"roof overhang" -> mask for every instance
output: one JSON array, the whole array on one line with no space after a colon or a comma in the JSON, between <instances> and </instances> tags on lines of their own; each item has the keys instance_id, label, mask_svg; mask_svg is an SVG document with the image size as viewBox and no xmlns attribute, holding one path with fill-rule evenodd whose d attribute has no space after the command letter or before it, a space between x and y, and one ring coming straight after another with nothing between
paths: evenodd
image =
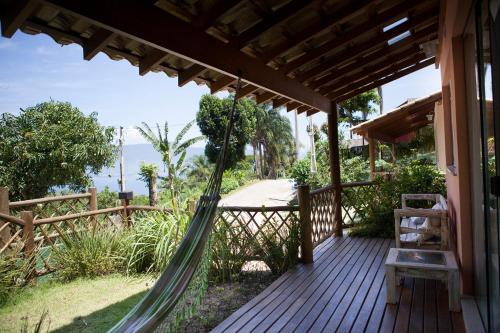
<instances>
[{"instance_id":1,"label":"roof overhang","mask_svg":"<svg viewBox=\"0 0 500 333\"><path fill-rule=\"evenodd\" d=\"M414 1L410 0L361 0L357 1L281 0L169 0L151 1L137 0L111 1L89 0L84 1L64 0L0 0L0 18L3 36L10 37L19 29L30 34L46 33L61 45L76 43L82 45L84 59L89 60L102 51L114 60L127 59L143 75L151 71L160 71L178 79L180 87L191 81L209 86L212 93L225 89L234 91L237 79L241 75L244 85L238 97L254 95L258 103L268 102L310 114L320 111L330 112L332 102L339 102L435 63L435 56L429 53L428 45L437 39L439 8L439 0Z\"/></svg>"},{"instance_id":2,"label":"roof overhang","mask_svg":"<svg viewBox=\"0 0 500 333\"><path fill-rule=\"evenodd\" d=\"M351 128L352 132L366 138L372 138L383 142L392 143L398 142L398 139L419 129L432 123L435 107L435 103L442 101L442 93L440 91L430 95L405 103L397 108Z\"/></svg>"}]
</instances>

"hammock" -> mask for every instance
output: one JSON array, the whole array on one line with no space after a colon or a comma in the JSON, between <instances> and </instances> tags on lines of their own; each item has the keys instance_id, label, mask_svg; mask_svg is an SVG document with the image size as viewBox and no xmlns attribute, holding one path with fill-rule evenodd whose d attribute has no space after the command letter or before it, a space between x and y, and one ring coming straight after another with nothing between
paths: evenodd
<instances>
[{"instance_id":1,"label":"hammock","mask_svg":"<svg viewBox=\"0 0 500 333\"><path fill-rule=\"evenodd\" d=\"M145 296L124 318L108 331L108 333L125 333L153 332L170 313L188 286L201 260L210 233L220 197L220 190L222 177L224 170L230 135L233 127L236 104L241 82L239 78L236 92L225 133L223 145L215 165L215 169L209 180L204 192L200 199L187 231L178 248L167 267L151 290Z\"/></svg>"}]
</instances>

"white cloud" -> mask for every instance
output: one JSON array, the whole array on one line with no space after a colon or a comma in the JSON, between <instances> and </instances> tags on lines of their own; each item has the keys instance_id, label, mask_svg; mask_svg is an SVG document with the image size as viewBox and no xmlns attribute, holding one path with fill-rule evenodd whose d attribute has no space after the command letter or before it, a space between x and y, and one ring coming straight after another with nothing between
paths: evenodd
<instances>
[{"instance_id":1,"label":"white cloud","mask_svg":"<svg viewBox=\"0 0 500 333\"><path fill-rule=\"evenodd\" d=\"M0 49L6 49L13 48L15 45L13 41L9 39L2 39L4 40L0 40Z\"/></svg>"}]
</instances>

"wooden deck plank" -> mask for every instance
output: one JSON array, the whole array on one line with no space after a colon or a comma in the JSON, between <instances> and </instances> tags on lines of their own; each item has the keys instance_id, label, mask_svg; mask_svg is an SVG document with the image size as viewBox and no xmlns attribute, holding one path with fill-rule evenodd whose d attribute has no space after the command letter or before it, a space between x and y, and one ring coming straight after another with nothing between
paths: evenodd
<instances>
[{"instance_id":1,"label":"wooden deck plank","mask_svg":"<svg viewBox=\"0 0 500 333\"><path fill-rule=\"evenodd\" d=\"M345 249L325 266L321 269L317 269L315 273L302 280L301 283L291 288L286 292L282 293L271 303L264 308L258 313L242 328L237 331L240 332L259 332L263 331L291 305L306 289L314 289L317 287L317 283L321 283L322 279L328 276L336 275L338 270L342 270L344 258L350 258L350 254L357 250L358 242L352 242L353 246ZM271 318L267 321L265 320Z\"/></svg>"},{"instance_id":2,"label":"wooden deck plank","mask_svg":"<svg viewBox=\"0 0 500 333\"><path fill-rule=\"evenodd\" d=\"M374 273L378 270L379 263L384 261L385 255L388 246L390 242L386 240L380 246L377 251L373 250L374 255L369 257L365 262L361 270L356 275L346 280L351 282L343 284L343 288L338 288L344 292L340 296L340 300L336 301L333 297L322 313L326 318L329 317L327 322L322 331L327 332L337 331L338 326L342 320L357 293L362 292L363 291L362 284L370 272L372 273L370 281L373 280Z\"/></svg>"},{"instance_id":3,"label":"wooden deck plank","mask_svg":"<svg viewBox=\"0 0 500 333\"><path fill-rule=\"evenodd\" d=\"M419 333L423 332L424 316L424 311L425 287L425 279L415 279L410 317L409 326L408 332L413 333Z\"/></svg>"},{"instance_id":4,"label":"wooden deck plank","mask_svg":"<svg viewBox=\"0 0 500 333\"><path fill-rule=\"evenodd\" d=\"M265 301L265 299L270 297L273 292L282 290L287 287L286 283L291 283L296 277L304 274L308 271L312 271L312 265L305 265L299 264L292 269L286 272L279 278L275 281L261 293L251 300L211 331L216 333L226 331L231 325L237 321L244 321L243 315L244 316L257 305ZM330 238L315 249L315 256L316 264L325 259L329 251L334 251L350 243L351 240L347 238Z\"/></svg>"},{"instance_id":5,"label":"wooden deck plank","mask_svg":"<svg viewBox=\"0 0 500 333\"><path fill-rule=\"evenodd\" d=\"M390 241L387 240L383 247L384 251L377 256L377 263L373 264L373 269L366 275L361 286L357 291L351 302L338 326L337 331L344 332L351 331L361 310L361 309L370 293L373 288L380 289L380 283L385 272L385 261L390 245ZM376 284L377 280L377 276L380 276L378 285ZM373 302L369 305L373 306ZM362 318L359 322L363 322ZM368 319L369 313L366 316ZM363 331L359 329L358 331Z\"/></svg>"},{"instance_id":6,"label":"wooden deck plank","mask_svg":"<svg viewBox=\"0 0 500 333\"><path fill-rule=\"evenodd\" d=\"M352 252L344 258L344 262L339 264L340 270L337 270L336 274L331 274L325 277L319 285L308 288L308 292L303 294L295 302L274 324L269 330L269 332L288 331L292 331L302 320L305 316L312 317L309 311L318 301L322 297L329 299L328 294L333 291L336 290L343 280L343 276L347 276L348 272L356 267L356 262L362 257L355 254L358 253L369 252L373 247L377 245L376 242L366 243L357 242L356 252Z\"/></svg>"},{"instance_id":7,"label":"wooden deck plank","mask_svg":"<svg viewBox=\"0 0 500 333\"><path fill-rule=\"evenodd\" d=\"M397 291L398 305L386 304L385 261L388 249L394 245L392 241L380 239L369 239L344 237L328 239L314 250L315 264L307 265L299 264L279 278L269 287L221 323L213 332L313 332L321 331L334 332L465 332L465 328L462 313L449 313L447 290L443 283L429 280L405 278Z\"/></svg>"},{"instance_id":8,"label":"wooden deck plank","mask_svg":"<svg viewBox=\"0 0 500 333\"><path fill-rule=\"evenodd\" d=\"M427 333L433 333L438 332L437 320L436 297L436 281L432 280L425 280L425 290L424 313L424 326L423 330Z\"/></svg>"}]
</instances>

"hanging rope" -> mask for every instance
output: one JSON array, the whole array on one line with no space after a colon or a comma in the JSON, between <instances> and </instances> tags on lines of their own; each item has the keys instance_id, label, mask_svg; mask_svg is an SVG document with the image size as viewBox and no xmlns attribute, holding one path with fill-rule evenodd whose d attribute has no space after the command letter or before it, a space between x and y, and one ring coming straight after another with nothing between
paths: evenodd
<instances>
[{"instance_id":1,"label":"hanging rope","mask_svg":"<svg viewBox=\"0 0 500 333\"><path fill-rule=\"evenodd\" d=\"M119 322L108 332L117 333L128 332L126 333L153 332L167 317L177 303L188 286L195 272L201 261L212 226L220 196L220 190L222 178L226 163L231 133L234 126L236 105L241 86L241 76L240 73L231 110L228 116L228 122L225 132L223 144L216 163L215 168L200 199L187 231L171 261L156 283L141 301Z\"/></svg>"}]
</instances>

